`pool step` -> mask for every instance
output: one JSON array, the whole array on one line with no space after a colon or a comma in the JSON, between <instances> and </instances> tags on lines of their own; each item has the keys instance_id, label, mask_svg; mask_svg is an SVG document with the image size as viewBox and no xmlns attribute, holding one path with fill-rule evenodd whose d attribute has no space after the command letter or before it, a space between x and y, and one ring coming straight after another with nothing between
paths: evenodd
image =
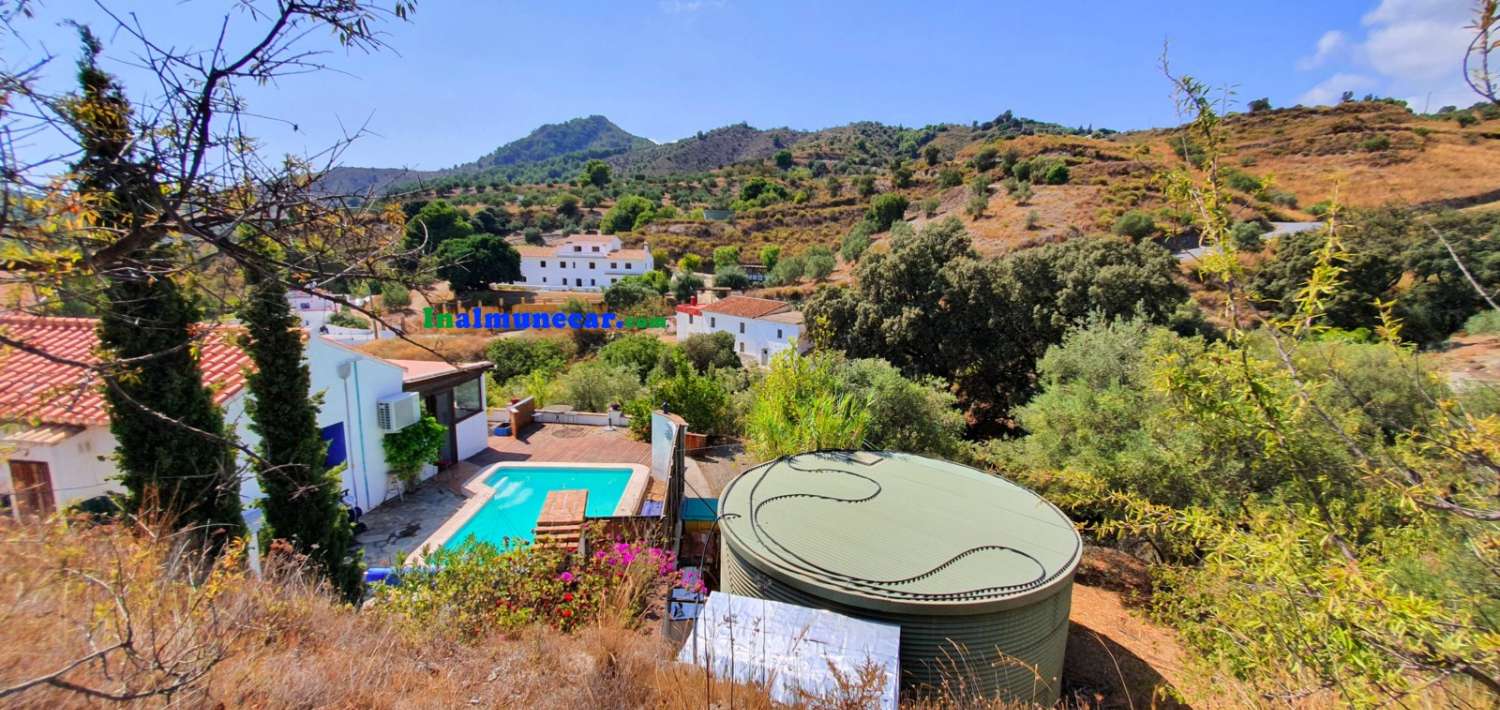
<instances>
[{"instance_id":1,"label":"pool step","mask_svg":"<svg viewBox=\"0 0 1500 710\"><path fill-rule=\"evenodd\" d=\"M580 541L586 514L588 490L555 490L548 493L533 530L534 543L538 545L564 547L570 549L576 549Z\"/></svg>"}]
</instances>

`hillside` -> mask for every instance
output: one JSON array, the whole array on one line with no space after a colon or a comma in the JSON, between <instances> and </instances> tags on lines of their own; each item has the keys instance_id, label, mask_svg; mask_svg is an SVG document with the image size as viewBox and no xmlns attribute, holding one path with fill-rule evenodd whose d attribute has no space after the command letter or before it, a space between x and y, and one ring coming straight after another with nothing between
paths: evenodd
<instances>
[{"instance_id":1,"label":"hillside","mask_svg":"<svg viewBox=\"0 0 1500 710\"><path fill-rule=\"evenodd\" d=\"M807 133L785 128L761 130L742 123L698 133L694 136L670 143L636 150L615 156L608 161L621 172L628 174L661 175L708 172L746 161L767 159L779 150L793 145L806 137Z\"/></svg>"},{"instance_id":2,"label":"hillside","mask_svg":"<svg viewBox=\"0 0 1500 710\"><path fill-rule=\"evenodd\" d=\"M472 170L482 172L490 168L513 166L528 163L540 163L562 157L600 158L654 146L649 140L626 132L604 116L593 115L585 118L577 118L556 124L544 124L523 138L503 145L472 163L460 166L457 170Z\"/></svg>"}]
</instances>

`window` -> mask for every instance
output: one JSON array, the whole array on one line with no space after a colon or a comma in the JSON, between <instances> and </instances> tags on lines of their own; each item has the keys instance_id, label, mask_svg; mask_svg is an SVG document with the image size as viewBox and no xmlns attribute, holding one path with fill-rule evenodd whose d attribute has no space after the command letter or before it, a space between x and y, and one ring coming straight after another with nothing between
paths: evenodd
<instances>
[{"instance_id":1,"label":"window","mask_svg":"<svg viewBox=\"0 0 1500 710\"><path fill-rule=\"evenodd\" d=\"M690 313L688 315L688 324L693 324L694 320L694 316Z\"/></svg>"},{"instance_id":2,"label":"window","mask_svg":"<svg viewBox=\"0 0 1500 710\"><path fill-rule=\"evenodd\" d=\"M544 268L548 265L547 264L545 260L540 261L540 265L543 269Z\"/></svg>"},{"instance_id":3,"label":"window","mask_svg":"<svg viewBox=\"0 0 1500 710\"><path fill-rule=\"evenodd\" d=\"M744 351L745 353L745 344L742 340L738 345L739 345L739 352L743 353Z\"/></svg>"},{"instance_id":4,"label":"window","mask_svg":"<svg viewBox=\"0 0 1500 710\"><path fill-rule=\"evenodd\" d=\"M633 267L632 266L628 261L625 266L625 270L629 270Z\"/></svg>"},{"instance_id":5,"label":"window","mask_svg":"<svg viewBox=\"0 0 1500 710\"><path fill-rule=\"evenodd\" d=\"M601 249L597 246L593 246L591 251L596 253Z\"/></svg>"},{"instance_id":6,"label":"window","mask_svg":"<svg viewBox=\"0 0 1500 710\"><path fill-rule=\"evenodd\" d=\"M710 327L716 327L716 318L712 317L710 319Z\"/></svg>"},{"instance_id":7,"label":"window","mask_svg":"<svg viewBox=\"0 0 1500 710\"><path fill-rule=\"evenodd\" d=\"M746 326L744 322L739 323L739 333L744 334L746 330Z\"/></svg>"},{"instance_id":8,"label":"window","mask_svg":"<svg viewBox=\"0 0 1500 710\"><path fill-rule=\"evenodd\" d=\"M588 263L588 268L592 270L593 269L595 269L596 263L591 261L589 262Z\"/></svg>"},{"instance_id":9,"label":"window","mask_svg":"<svg viewBox=\"0 0 1500 710\"><path fill-rule=\"evenodd\" d=\"M455 421L462 420L484 411L484 401L481 378L475 378L453 387L453 398L455 410Z\"/></svg>"},{"instance_id":10,"label":"window","mask_svg":"<svg viewBox=\"0 0 1500 710\"><path fill-rule=\"evenodd\" d=\"M304 301L299 303L299 308L302 310L310 310L310 303Z\"/></svg>"},{"instance_id":11,"label":"window","mask_svg":"<svg viewBox=\"0 0 1500 710\"><path fill-rule=\"evenodd\" d=\"M617 263L618 262L611 262L610 265L610 270L614 270L618 268Z\"/></svg>"},{"instance_id":12,"label":"window","mask_svg":"<svg viewBox=\"0 0 1500 710\"><path fill-rule=\"evenodd\" d=\"M547 277L543 276L545 277L542 277L542 282L545 283L547 282Z\"/></svg>"},{"instance_id":13,"label":"window","mask_svg":"<svg viewBox=\"0 0 1500 710\"><path fill-rule=\"evenodd\" d=\"M592 286L596 285L595 280L596 279L591 278L590 281L590 286Z\"/></svg>"},{"instance_id":14,"label":"window","mask_svg":"<svg viewBox=\"0 0 1500 710\"><path fill-rule=\"evenodd\" d=\"M574 252L581 252L582 250L581 246L574 245Z\"/></svg>"}]
</instances>

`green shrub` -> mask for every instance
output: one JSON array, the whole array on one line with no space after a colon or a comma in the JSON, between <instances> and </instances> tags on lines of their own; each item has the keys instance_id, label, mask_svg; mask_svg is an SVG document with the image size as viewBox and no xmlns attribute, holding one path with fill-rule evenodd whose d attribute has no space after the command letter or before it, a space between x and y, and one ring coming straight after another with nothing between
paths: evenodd
<instances>
[{"instance_id":1,"label":"green shrub","mask_svg":"<svg viewBox=\"0 0 1500 710\"><path fill-rule=\"evenodd\" d=\"M397 282L391 282L383 285L381 295L381 307L392 310L403 310L410 306L411 301L409 290L403 285Z\"/></svg>"},{"instance_id":2,"label":"green shrub","mask_svg":"<svg viewBox=\"0 0 1500 710\"><path fill-rule=\"evenodd\" d=\"M888 229L894 221L902 219L909 204L908 200L902 195L888 193L877 196L873 199L865 215L865 220L873 226L875 232L882 232Z\"/></svg>"},{"instance_id":3,"label":"green shrub","mask_svg":"<svg viewBox=\"0 0 1500 710\"><path fill-rule=\"evenodd\" d=\"M1247 193L1254 193L1262 189L1263 185L1261 180L1245 172L1231 168L1222 171L1225 182L1230 188Z\"/></svg>"},{"instance_id":4,"label":"green shrub","mask_svg":"<svg viewBox=\"0 0 1500 710\"><path fill-rule=\"evenodd\" d=\"M1112 229L1113 233L1138 241L1149 237L1156 233L1157 226L1150 214L1137 210L1130 210L1120 216L1115 222Z\"/></svg>"},{"instance_id":5,"label":"green shrub","mask_svg":"<svg viewBox=\"0 0 1500 710\"><path fill-rule=\"evenodd\" d=\"M741 366L741 362L735 351L735 339L732 333L725 332L694 334L682 340L679 344L680 356L699 373L705 374L715 368L737 368ZM672 371L665 373L670 376L676 370L670 366L665 366L659 361L658 369ZM664 352L661 359L670 362L668 357L672 352Z\"/></svg>"},{"instance_id":6,"label":"green shrub","mask_svg":"<svg viewBox=\"0 0 1500 710\"><path fill-rule=\"evenodd\" d=\"M636 373L627 366L619 366L601 361L582 361L568 370L558 381L562 398L577 410L591 412L606 412L610 404L622 404L634 398L640 390L641 385Z\"/></svg>"},{"instance_id":7,"label":"green shrub","mask_svg":"<svg viewBox=\"0 0 1500 710\"><path fill-rule=\"evenodd\" d=\"M876 231L875 226L866 220L856 225L842 240L840 254L846 262L852 263L857 261L871 243L870 234Z\"/></svg>"},{"instance_id":8,"label":"green shrub","mask_svg":"<svg viewBox=\"0 0 1500 710\"><path fill-rule=\"evenodd\" d=\"M1066 164L1059 161L1049 165L1043 174L1042 180L1045 184L1054 185L1059 185L1068 183L1070 178L1070 171Z\"/></svg>"},{"instance_id":9,"label":"green shrub","mask_svg":"<svg viewBox=\"0 0 1500 710\"><path fill-rule=\"evenodd\" d=\"M975 154L970 163L977 172L987 172L995 167L1000 152L994 147L985 147Z\"/></svg>"},{"instance_id":10,"label":"green shrub","mask_svg":"<svg viewBox=\"0 0 1500 710\"><path fill-rule=\"evenodd\" d=\"M684 271L679 273L672 281L672 291L678 303L688 303L704 286L703 280L694 273Z\"/></svg>"},{"instance_id":11,"label":"green shrub","mask_svg":"<svg viewBox=\"0 0 1500 710\"><path fill-rule=\"evenodd\" d=\"M424 466L436 463L441 446L448 430L432 416L428 415L403 429L384 435L382 445L387 465L392 474L408 486L415 484Z\"/></svg>"},{"instance_id":12,"label":"green shrub","mask_svg":"<svg viewBox=\"0 0 1500 710\"><path fill-rule=\"evenodd\" d=\"M1361 141L1359 145L1361 149L1370 152L1375 152L1387 150L1391 147L1391 142L1388 136L1383 134L1379 134Z\"/></svg>"},{"instance_id":13,"label":"green shrub","mask_svg":"<svg viewBox=\"0 0 1500 710\"><path fill-rule=\"evenodd\" d=\"M605 306L612 312L625 313L647 307L660 301L660 294L646 277L638 276L626 276L605 289L603 296Z\"/></svg>"},{"instance_id":14,"label":"green shrub","mask_svg":"<svg viewBox=\"0 0 1500 710\"><path fill-rule=\"evenodd\" d=\"M600 231L605 234L631 231L649 222L654 212L654 204L649 200L643 197L635 195L628 195L621 198L605 214L600 224Z\"/></svg>"},{"instance_id":15,"label":"green shrub","mask_svg":"<svg viewBox=\"0 0 1500 710\"><path fill-rule=\"evenodd\" d=\"M940 201L935 197L927 197L920 204L920 208L924 216L929 219L935 217L940 207Z\"/></svg>"},{"instance_id":16,"label":"green shrub","mask_svg":"<svg viewBox=\"0 0 1500 710\"><path fill-rule=\"evenodd\" d=\"M963 175L962 171L956 168L945 168L939 171L938 180L938 185L943 188L948 188L955 187L963 183Z\"/></svg>"},{"instance_id":17,"label":"green shrub","mask_svg":"<svg viewBox=\"0 0 1500 710\"><path fill-rule=\"evenodd\" d=\"M749 276L743 268L737 264L730 264L716 268L714 276L714 287L719 288L727 288L733 290L743 290L748 288L752 285Z\"/></svg>"},{"instance_id":18,"label":"green shrub","mask_svg":"<svg viewBox=\"0 0 1500 710\"><path fill-rule=\"evenodd\" d=\"M328 325L340 327L360 329L369 329L371 325L370 321L366 318L360 315L354 313L343 311L335 311L329 315L326 321Z\"/></svg>"},{"instance_id":19,"label":"green shrub","mask_svg":"<svg viewBox=\"0 0 1500 710\"><path fill-rule=\"evenodd\" d=\"M1263 245L1262 235L1267 231L1263 224L1251 221L1236 222L1231 228L1228 237L1231 243L1236 249L1244 251L1259 251Z\"/></svg>"},{"instance_id":20,"label":"green shrub","mask_svg":"<svg viewBox=\"0 0 1500 710\"><path fill-rule=\"evenodd\" d=\"M801 254L780 257L767 274L766 284L770 286L779 286L794 283L803 278L806 272L806 262Z\"/></svg>"},{"instance_id":21,"label":"green shrub","mask_svg":"<svg viewBox=\"0 0 1500 710\"><path fill-rule=\"evenodd\" d=\"M601 348L598 355L600 360L610 365L625 368L634 372L640 381L644 381L649 373L655 368L663 350L670 347L653 334L647 333L628 333L615 338Z\"/></svg>"},{"instance_id":22,"label":"green shrub","mask_svg":"<svg viewBox=\"0 0 1500 710\"><path fill-rule=\"evenodd\" d=\"M1463 330L1470 335L1500 333L1500 311L1488 309L1469 317L1464 323Z\"/></svg>"},{"instance_id":23,"label":"green shrub","mask_svg":"<svg viewBox=\"0 0 1500 710\"><path fill-rule=\"evenodd\" d=\"M803 253L805 268L804 275L817 281L827 278L833 271L836 265L835 259L828 247L816 246L808 249Z\"/></svg>"},{"instance_id":24,"label":"green shrub","mask_svg":"<svg viewBox=\"0 0 1500 710\"><path fill-rule=\"evenodd\" d=\"M541 623L566 632L605 620L629 626L638 622L651 597L659 589L687 584L701 590L701 581L684 578L677 570L673 553L641 543L602 539L595 531L587 531L596 554L585 556L572 555L560 547L531 545L519 540L507 540L503 547L469 538L456 548L439 548L426 557L424 567L405 570L398 585L378 585L374 601L381 609L420 627L441 629L455 638L474 641L488 637L497 631L514 632Z\"/></svg>"},{"instance_id":25,"label":"green shrub","mask_svg":"<svg viewBox=\"0 0 1500 710\"><path fill-rule=\"evenodd\" d=\"M497 338L487 346L486 356L495 365L492 374L497 382L505 383L516 377L540 371L549 375L562 369L566 364L567 356L561 343L555 339L518 335Z\"/></svg>"}]
</instances>

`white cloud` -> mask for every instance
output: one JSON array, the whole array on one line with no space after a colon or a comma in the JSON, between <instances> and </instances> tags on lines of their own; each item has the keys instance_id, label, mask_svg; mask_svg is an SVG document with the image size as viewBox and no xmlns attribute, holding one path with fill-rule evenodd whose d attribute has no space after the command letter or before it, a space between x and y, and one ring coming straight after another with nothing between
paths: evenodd
<instances>
[{"instance_id":1,"label":"white cloud","mask_svg":"<svg viewBox=\"0 0 1500 710\"><path fill-rule=\"evenodd\" d=\"M1378 82L1373 78L1363 75L1343 73L1337 73L1318 84L1307 91L1298 98L1297 103L1305 105L1329 105L1337 103L1344 91L1352 91L1356 93L1373 88Z\"/></svg>"},{"instance_id":2,"label":"white cloud","mask_svg":"<svg viewBox=\"0 0 1500 710\"><path fill-rule=\"evenodd\" d=\"M1332 103L1346 90L1405 98L1414 110L1423 110L1430 98L1433 106L1449 103L1462 105L1476 100L1464 85L1461 62L1472 34L1463 27L1470 21L1471 6L1460 0L1380 0L1377 6L1360 19L1366 34L1356 43L1338 29L1327 32L1319 39L1313 55L1299 60L1298 67L1305 70L1331 64L1344 67L1306 92L1300 100L1304 103Z\"/></svg>"},{"instance_id":3,"label":"white cloud","mask_svg":"<svg viewBox=\"0 0 1500 710\"><path fill-rule=\"evenodd\" d=\"M724 0L661 0L658 5L662 11L669 14L694 13L707 8L724 7Z\"/></svg>"},{"instance_id":4,"label":"white cloud","mask_svg":"<svg viewBox=\"0 0 1500 710\"><path fill-rule=\"evenodd\" d=\"M1347 45L1347 36L1340 30L1331 30L1326 32L1319 38L1314 55L1299 60L1298 67L1303 70L1308 70L1318 67L1335 55L1344 50Z\"/></svg>"}]
</instances>

